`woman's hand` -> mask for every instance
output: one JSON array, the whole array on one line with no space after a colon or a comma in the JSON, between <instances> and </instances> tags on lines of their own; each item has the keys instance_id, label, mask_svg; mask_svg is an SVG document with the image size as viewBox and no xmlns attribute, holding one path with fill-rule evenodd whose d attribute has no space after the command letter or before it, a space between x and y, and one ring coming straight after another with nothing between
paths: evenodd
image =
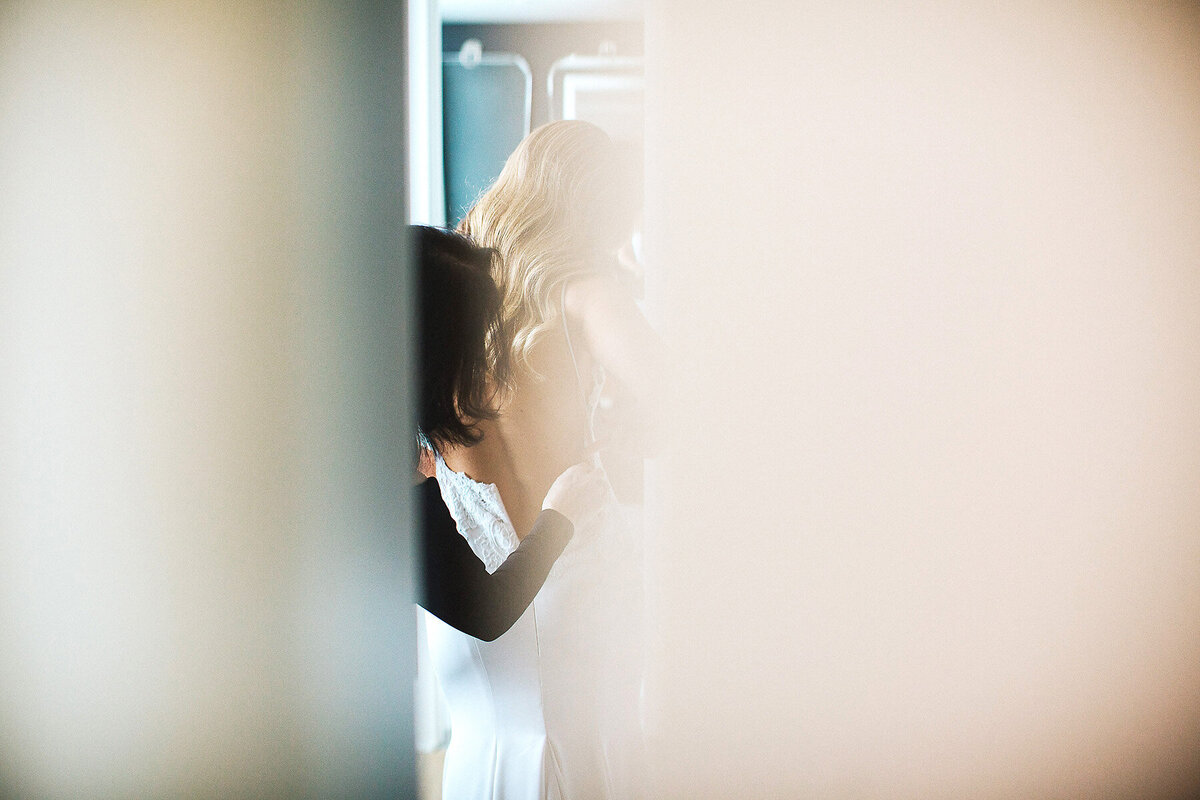
<instances>
[{"instance_id":1,"label":"woman's hand","mask_svg":"<svg viewBox=\"0 0 1200 800\"><path fill-rule=\"evenodd\" d=\"M417 470L423 479L436 477L436 465L434 453L425 447L419 448L418 465Z\"/></svg>"},{"instance_id":2,"label":"woman's hand","mask_svg":"<svg viewBox=\"0 0 1200 800\"><path fill-rule=\"evenodd\" d=\"M549 509L556 511L569 519L576 528L597 512L608 502L611 491L604 471L592 460L573 465L558 476L549 489L542 505L542 510Z\"/></svg>"}]
</instances>

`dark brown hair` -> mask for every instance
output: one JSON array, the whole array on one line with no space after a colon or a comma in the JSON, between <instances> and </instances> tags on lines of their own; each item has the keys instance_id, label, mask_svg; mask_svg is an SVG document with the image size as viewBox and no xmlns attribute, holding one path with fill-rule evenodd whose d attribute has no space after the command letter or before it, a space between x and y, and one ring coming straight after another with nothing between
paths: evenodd
<instances>
[{"instance_id":1,"label":"dark brown hair","mask_svg":"<svg viewBox=\"0 0 1200 800\"><path fill-rule=\"evenodd\" d=\"M419 434L437 451L450 444L472 445L482 438L476 423L497 417L497 391L508 378L508 355L490 351L494 343L505 343L499 315L500 295L490 275L494 251L477 247L466 236L431 227L413 225L410 229L418 283Z\"/></svg>"}]
</instances>

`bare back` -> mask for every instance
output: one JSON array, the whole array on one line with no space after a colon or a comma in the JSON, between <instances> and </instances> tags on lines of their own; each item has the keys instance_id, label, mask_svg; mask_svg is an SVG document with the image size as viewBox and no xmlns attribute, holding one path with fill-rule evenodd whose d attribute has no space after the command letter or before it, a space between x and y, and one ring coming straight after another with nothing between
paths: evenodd
<instances>
[{"instance_id":1,"label":"bare back","mask_svg":"<svg viewBox=\"0 0 1200 800\"><path fill-rule=\"evenodd\" d=\"M567 340L560 322L537 344L531 360L541 379L523 371L515 376L514 386L496 419L483 421L478 426L484 437L472 447L449 446L442 455L449 467L477 481L496 485L512 523L518 532L528 531L537 517L547 490L561 471L584 458L586 411ZM576 343L575 352L581 375L591 375L591 359Z\"/></svg>"}]
</instances>

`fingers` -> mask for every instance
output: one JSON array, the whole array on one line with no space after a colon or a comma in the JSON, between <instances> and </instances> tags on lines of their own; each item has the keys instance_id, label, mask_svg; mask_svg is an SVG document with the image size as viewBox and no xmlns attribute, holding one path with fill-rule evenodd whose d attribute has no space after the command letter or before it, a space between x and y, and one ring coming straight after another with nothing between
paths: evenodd
<instances>
[{"instance_id":1,"label":"fingers","mask_svg":"<svg viewBox=\"0 0 1200 800\"><path fill-rule=\"evenodd\" d=\"M425 447L419 448L418 468L418 472L426 478L431 478L436 477L436 469L435 458L433 452Z\"/></svg>"}]
</instances>

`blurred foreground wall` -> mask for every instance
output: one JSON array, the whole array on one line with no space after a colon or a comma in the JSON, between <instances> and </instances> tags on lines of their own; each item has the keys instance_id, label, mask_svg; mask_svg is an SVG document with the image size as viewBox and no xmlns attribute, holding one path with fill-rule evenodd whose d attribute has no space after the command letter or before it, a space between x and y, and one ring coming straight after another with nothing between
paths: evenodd
<instances>
[{"instance_id":1,"label":"blurred foreground wall","mask_svg":"<svg viewBox=\"0 0 1200 800\"><path fill-rule=\"evenodd\" d=\"M648 709L657 798L1183 798L1200 785L1200 63L1200 17L1193 3L703 3L657 0L646 10L648 298L678 355L677 393L670 414L677 444L656 475L651 566L656 626Z\"/></svg>"},{"instance_id":2,"label":"blurred foreground wall","mask_svg":"<svg viewBox=\"0 0 1200 800\"><path fill-rule=\"evenodd\" d=\"M0 5L0 797L403 797L413 786L411 709L413 616L407 538L407 293L400 238L403 222L403 4L333 3L16 2Z\"/></svg>"}]
</instances>

